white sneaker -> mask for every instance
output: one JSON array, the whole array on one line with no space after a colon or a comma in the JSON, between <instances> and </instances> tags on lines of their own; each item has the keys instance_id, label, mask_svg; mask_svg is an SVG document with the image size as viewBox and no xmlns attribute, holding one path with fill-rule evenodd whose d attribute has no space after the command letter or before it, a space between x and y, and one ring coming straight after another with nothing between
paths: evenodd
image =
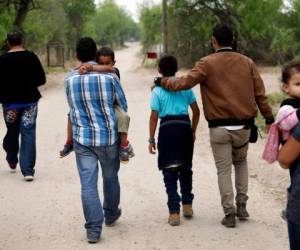
<instances>
[{"instance_id":1,"label":"white sneaker","mask_svg":"<svg viewBox=\"0 0 300 250\"><path fill-rule=\"evenodd\" d=\"M30 175L24 177L25 181L30 182L34 180L34 177Z\"/></svg>"}]
</instances>

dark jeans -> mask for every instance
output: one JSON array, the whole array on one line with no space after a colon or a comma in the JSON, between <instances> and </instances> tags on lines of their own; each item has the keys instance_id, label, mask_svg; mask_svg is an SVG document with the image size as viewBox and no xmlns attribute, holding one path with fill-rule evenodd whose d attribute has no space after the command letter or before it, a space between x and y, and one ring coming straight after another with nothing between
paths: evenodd
<instances>
[{"instance_id":1,"label":"dark jeans","mask_svg":"<svg viewBox=\"0 0 300 250\"><path fill-rule=\"evenodd\" d=\"M300 225L292 223L293 222L288 221L288 232L289 236L290 248L292 250L299 250L300 248Z\"/></svg>"},{"instance_id":2,"label":"dark jeans","mask_svg":"<svg viewBox=\"0 0 300 250\"><path fill-rule=\"evenodd\" d=\"M7 132L4 138L3 143L3 147L6 152L6 159L8 163L14 164L18 163L18 155L19 153L21 173L25 176L30 175L34 175L34 170L36 158L36 126L37 108L37 104L33 104L28 107L23 109L11 109L3 111L5 123L7 128ZM19 137L21 133L21 145L19 148Z\"/></svg>"},{"instance_id":3,"label":"dark jeans","mask_svg":"<svg viewBox=\"0 0 300 250\"><path fill-rule=\"evenodd\" d=\"M164 181L168 198L168 202L169 212L172 213L179 213L180 211L180 201L182 201L182 204L192 204L192 203L194 196L192 193L192 166L179 166L181 167L166 169L162 170L164 178ZM179 179L181 192L181 198L177 191L177 182Z\"/></svg>"}]
</instances>

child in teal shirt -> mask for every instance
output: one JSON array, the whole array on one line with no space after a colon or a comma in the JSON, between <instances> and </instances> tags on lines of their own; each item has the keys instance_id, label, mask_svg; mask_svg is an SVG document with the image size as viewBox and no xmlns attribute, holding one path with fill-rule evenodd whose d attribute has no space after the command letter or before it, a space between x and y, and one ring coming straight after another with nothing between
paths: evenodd
<instances>
[{"instance_id":1,"label":"child in teal shirt","mask_svg":"<svg viewBox=\"0 0 300 250\"><path fill-rule=\"evenodd\" d=\"M149 128L150 133L149 144L149 152L155 155L156 146L155 139L155 135L158 119L161 119L158 138L158 167L163 173L166 190L168 196L169 218L168 223L173 226L180 224L180 201L182 202L183 208L183 215L190 218L193 216L192 203L194 196L192 193L192 166L193 150L195 134L199 119L200 113L193 90L187 90L176 92L170 92L160 87L155 87L152 92L151 103L151 112ZM159 61L159 72L165 77L175 76L178 68L176 58L172 56L163 56ZM177 191L177 182L179 179L181 190L181 198ZM189 117L189 105L193 111L192 123Z\"/></svg>"}]
</instances>

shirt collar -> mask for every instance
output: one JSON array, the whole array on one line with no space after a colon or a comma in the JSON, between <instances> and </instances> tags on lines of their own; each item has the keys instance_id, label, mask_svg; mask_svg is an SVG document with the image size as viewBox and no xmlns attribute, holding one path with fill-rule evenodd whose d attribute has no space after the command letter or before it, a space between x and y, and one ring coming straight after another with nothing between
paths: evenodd
<instances>
[{"instance_id":1,"label":"shirt collar","mask_svg":"<svg viewBox=\"0 0 300 250\"><path fill-rule=\"evenodd\" d=\"M216 53L220 52L229 51L233 51L232 47L223 47L218 49L217 48Z\"/></svg>"}]
</instances>

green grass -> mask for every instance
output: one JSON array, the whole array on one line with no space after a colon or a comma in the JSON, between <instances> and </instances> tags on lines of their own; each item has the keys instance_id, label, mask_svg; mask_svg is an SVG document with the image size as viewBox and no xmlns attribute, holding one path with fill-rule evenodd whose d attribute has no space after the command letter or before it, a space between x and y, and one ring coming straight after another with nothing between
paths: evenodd
<instances>
[{"instance_id":1,"label":"green grass","mask_svg":"<svg viewBox=\"0 0 300 250\"><path fill-rule=\"evenodd\" d=\"M267 95L270 106L271 105L273 112L274 116L275 116L279 108L280 104L283 100L287 98L287 95L283 93L272 93L274 94ZM259 128L259 129L265 133L266 133L266 131L265 120L261 114L259 114L256 119L256 124Z\"/></svg>"}]
</instances>

